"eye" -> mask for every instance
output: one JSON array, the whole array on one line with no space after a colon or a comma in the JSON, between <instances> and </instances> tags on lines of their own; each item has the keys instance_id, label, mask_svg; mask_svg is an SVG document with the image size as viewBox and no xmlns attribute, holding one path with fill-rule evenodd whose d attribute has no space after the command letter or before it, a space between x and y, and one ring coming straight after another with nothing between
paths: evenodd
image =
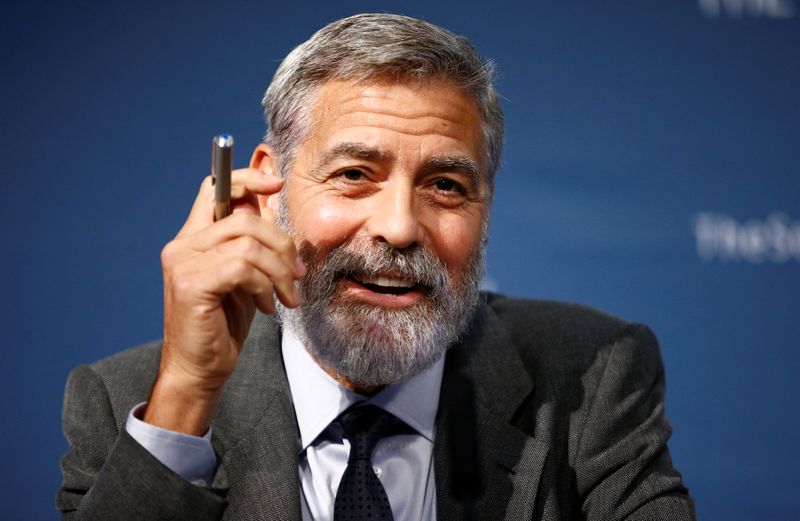
<instances>
[{"instance_id":1,"label":"eye","mask_svg":"<svg viewBox=\"0 0 800 521\"><path fill-rule=\"evenodd\" d=\"M463 193L463 189L460 184L451 179L447 178L442 178L437 180L436 180L434 184L437 189L444 192L456 192Z\"/></svg>"},{"instance_id":2,"label":"eye","mask_svg":"<svg viewBox=\"0 0 800 521\"><path fill-rule=\"evenodd\" d=\"M342 169L334 171L329 177L327 182L341 194L350 197L358 197L365 196L372 192L376 189L375 174L368 169L359 167L343 167Z\"/></svg>"},{"instance_id":3,"label":"eye","mask_svg":"<svg viewBox=\"0 0 800 521\"><path fill-rule=\"evenodd\" d=\"M359 181L363 179L365 175L362 171L354 169L349 169L342 171L339 175L349 181Z\"/></svg>"}]
</instances>

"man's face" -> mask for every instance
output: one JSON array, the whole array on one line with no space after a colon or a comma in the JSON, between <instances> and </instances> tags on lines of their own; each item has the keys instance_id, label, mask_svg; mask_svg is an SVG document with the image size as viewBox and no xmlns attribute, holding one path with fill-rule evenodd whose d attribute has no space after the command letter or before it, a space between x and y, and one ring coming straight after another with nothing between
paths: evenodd
<instances>
[{"instance_id":1,"label":"man's face","mask_svg":"<svg viewBox=\"0 0 800 521\"><path fill-rule=\"evenodd\" d=\"M306 301L299 311L280 310L282 318L293 325L309 348L323 362L353 382L378 386L405 378L432 364L461 331L477 301L477 288L483 266L482 256L489 196L482 156L481 120L474 101L450 85L442 82L361 84L345 80L325 82L313 100L311 131L296 152L283 197L282 219L289 228L309 271L300 288Z\"/></svg>"}]
</instances>

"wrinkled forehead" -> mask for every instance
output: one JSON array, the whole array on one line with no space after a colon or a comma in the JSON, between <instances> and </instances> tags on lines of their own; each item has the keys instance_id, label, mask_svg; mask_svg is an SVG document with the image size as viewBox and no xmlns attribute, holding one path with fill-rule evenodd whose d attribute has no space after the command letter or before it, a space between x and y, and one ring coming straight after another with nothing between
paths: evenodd
<instances>
[{"instance_id":1,"label":"wrinkled forehead","mask_svg":"<svg viewBox=\"0 0 800 521\"><path fill-rule=\"evenodd\" d=\"M472 97L464 93L451 83L436 79L421 81L395 81L385 78L373 78L369 80L357 79L334 79L321 84L309 98L306 106L308 128L299 147L312 143L319 153L339 145L346 136L357 135L366 142L387 134L422 142L435 142L452 147L454 154L471 158L485 179L484 142L481 119L477 104ZM393 147L399 143L387 143Z\"/></svg>"}]
</instances>

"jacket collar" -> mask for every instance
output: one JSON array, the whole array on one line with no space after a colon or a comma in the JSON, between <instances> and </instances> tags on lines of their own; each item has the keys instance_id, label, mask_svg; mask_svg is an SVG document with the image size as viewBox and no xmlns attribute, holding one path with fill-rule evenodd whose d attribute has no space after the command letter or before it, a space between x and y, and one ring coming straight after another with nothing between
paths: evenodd
<instances>
[{"instance_id":1,"label":"jacket collar","mask_svg":"<svg viewBox=\"0 0 800 521\"><path fill-rule=\"evenodd\" d=\"M533 391L534 384L507 331L489 305L483 305L477 311L471 327L463 341L452 347L446 361L442 392L437 419L437 433L435 443L435 457L438 521L462 520L466 517L460 500L453 496L453 457L448 450L456 439L465 434L453 431L456 427L448 419L450 389L459 378L466 377L472 384L475 397L474 418L479 457L478 461L482 479L482 492L474 505L480 519L527 519L531 517L539 480L549 446L512 426L514 415Z\"/></svg>"},{"instance_id":2,"label":"jacket collar","mask_svg":"<svg viewBox=\"0 0 800 521\"><path fill-rule=\"evenodd\" d=\"M453 496L451 475L452 459L447 449L458 435L443 417L449 407L446 389L462 374L472 382L475 396L475 423L484 491L476 503L479 518L496 519L521 519L530 518L543 465L549 449L547 444L529 436L512 425L513 416L533 391L534 385L506 329L488 305L482 305L477 311L471 327L463 341L453 346L447 354L436 426L434 451L437 492L437 521L453 521L465 518L461 502ZM300 521L298 462L300 437L280 350L280 331L274 319L258 313L242 351L236 370L227 384L213 424L213 444L221 460L214 484L216 488L227 488L229 481L236 481L236 490L228 496L227 519L247 518L280 521Z\"/></svg>"},{"instance_id":3,"label":"jacket collar","mask_svg":"<svg viewBox=\"0 0 800 521\"><path fill-rule=\"evenodd\" d=\"M227 488L230 481L237 485L229 493L225 519L255 519L267 521L300 521L298 462L299 434L280 350L280 332L274 318L257 313L237 364L237 368L226 385L213 425L212 443L220 459L214 487Z\"/></svg>"}]
</instances>

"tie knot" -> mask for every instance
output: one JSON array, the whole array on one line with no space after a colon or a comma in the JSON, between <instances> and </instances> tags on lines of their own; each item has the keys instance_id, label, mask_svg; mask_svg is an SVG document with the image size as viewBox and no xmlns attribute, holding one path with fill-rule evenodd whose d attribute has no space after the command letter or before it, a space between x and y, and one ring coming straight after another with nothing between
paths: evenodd
<instances>
[{"instance_id":1,"label":"tie knot","mask_svg":"<svg viewBox=\"0 0 800 521\"><path fill-rule=\"evenodd\" d=\"M371 405L352 407L341 414L339 418L345 433L351 445L348 463L360 459L371 460L371 456L377 442L387 431L394 417L389 413L378 407Z\"/></svg>"}]
</instances>

